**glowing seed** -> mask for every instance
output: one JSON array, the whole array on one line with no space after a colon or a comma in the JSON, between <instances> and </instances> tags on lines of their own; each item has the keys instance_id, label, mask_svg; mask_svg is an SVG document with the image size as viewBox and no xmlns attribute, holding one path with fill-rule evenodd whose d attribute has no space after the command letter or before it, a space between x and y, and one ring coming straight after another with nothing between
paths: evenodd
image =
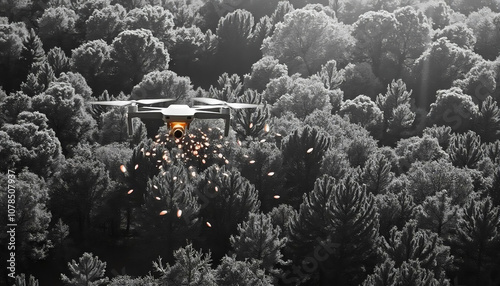
<instances>
[{"instance_id":1,"label":"glowing seed","mask_svg":"<svg viewBox=\"0 0 500 286\"><path fill-rule=\"evenodd\" d=\"M250 160L249 163L251 164L253 164L257 161L253 160Z\"/></svg>"},{"instance_id":2,"label":"glowing seed","mask_svg":"<svg viewBox=\"0 0 500 286\"><path fill-rule=\"evenodd\" d=\"M159 188L155 185L152 186L156 189L157 189Z\"/></svg>"},{"instance_id":3,"label":"glowing seed","mask_svg":"<svg viewBox=\"0 0 500 286\"><path fill-rule=\"evenodd\" d=\"M219 190L217 186L215 188L215 192L218 192Z\"/></svg>"},{"instance_id":4,"label":"glowing seed","mask_svg":"<svg viewBox=\"0 0 500 286\"><path fill-rule=\"evenodd\" d=\"M182 148L182 144L179 144L178 147L180 150Z\"/></svg>"},{"instance_id":5,"label":"glowing seed","mask_svg":"<svg viewBox=\"0 0 500 286\"><path fill-rule=\"evenodd\" d=\"M195 174L197 173L193 172L190 174L194 177L197 175Z\"/></svg>"},{"instance_id":6,"label":"glowing seed","mask_svg":"<svg viewBox=\"0 0 500 286\"><path fill-rule=\"evenodd\" d=\"M136 164L134 169L137 170L139 168L139 164Z\"/></svg>"},{"instance_id":7,"label":"glowing seed","mask_svg":"<svg viewBox=\"0 0 500 286\"><path fill-rule=\"evenodd\" d=\"M166 210L164 210L160 212L160 213L158 214L162 216L167 214L169 212Z\"/></svg>"},{"instance_id":8,"label":"glowing seed","mask_svg":"<svg viewBox=\"0 0 500 286\"><path fill-rule=\"evenodd\" d=\"M253 128L254 124L253 126L253 123L250 123L249 126L250 129Z\"/></svg>"},{"instance_id":9,"label":"glowing seed","mask_svg":"<svg viewBox=\"0 0 500 286\"><path fill-rule=\"evenodd\" d=\"M160 134L159 134L155 136L155 138L159 138L160 136Z\"/></svg>"},{"instance_id":10,"label":"glowing seed","mask_svg":"<svg viewBox=\"0 0 500 286\"><path fill-rule=\"evenodd\" d=\"M179 219L182 215L182 210L179 209L177 212L177 216Z\"/></svg>"},{"instance_id":11,"label":"glowing seed","mask_svg":"<svg viewBox=\"0 0 500 286\"><path fill-rule=\"evenodd\" d=\"M206 164L206 160L204 159L202 159L202 163L205 164Z\"/></svg>"},{"instance_id":12,"label":"glowing seed","mask_svg":"<svg viewBox=\"0 0 500 286\"><path fill-rule=\"evenodd\" d=\"M174 175L173 180L176 181L177 179L176 175L175 177Z\"/></svg>"},{"instance_id":13,"label":"glowing seed","mask_svg":"<svg viewBox=\"0 0 500 286\"><path fill-rule=\"evenodd\" d=\"M145 153L146 156L150 156L151 154L149 151Z\"/></svg>"},{"instance_id":14,"label":"glowing seed","mask_svg":"<svg viewBox=\"0 0 500 286\"><path fill-rule=\"evenodd\" d=\"M226 158L225 163L225 164L229 164L229 162Z\"/></svg>"},{"instance_id":15,"label":"glowing seed","mask_svg":"<svg viewBox=\"0 0 500 286\"><path fill-rule=\"evenodd\" d=\"M283 137L282 136L280 133L276 133L275 136L279 137Z\"/></svg>"},{"instance_id":16,"label":"glowing seed","mask_svg":"<svg viewBox=\"0 0 500 286\"><path fill-rule=\"evenodd\" d=\"M260 143L262 143L266 142L266 139L262 139L261 141L260 139Z\"/></svg>"},{"instance_id":17,"label":"glowing seed","mask_svg":"<svg viewBox=\"0 0 500 286\"><path fill-rule=\"evenodd\" d=\"M121 172L126 173L127 171L126 167L123 165L121 165L120 168Z\"/></svg>"},{"instance_id":18,"label":"glowing seed","mask_svg":"<svg viewBox=\"0 0 500 286\"><path fill-rule=\"evenodd\" d=\"M135 190L131 189L126 193L130 195L132 192L133 194L133 191Z\"/></svg>"},{"instance_id":19,"label":"glowing seed","mask_svg":"<svg viewBox=\"0 0 500 286\"><path fill-rule=\"evenodd\" d=\"M311 153L312 152L314 148L309 148L307 151L307 153Z\"/></svg>"},{"instance_id":20,"label":"glowing seed","mask_svg":"<svg viewBox=\"0 0 500 286\"><path fill-rule=\"evenodd\" d=\"M161 200L161 198L159 197L155 197L156 200Z\"/></svg>"},{"instance_id":21,"label":"glowing seed","mask_svg":"<svg viewBox=\"0 0 500 286\"><path fill-rule=\"evenodd\" d=\"M279 199L281 197L279 195L275 195L274 197L275 199Z\"/></svg>"},{"instance_id":22,"label":"glowing seed","mask_svg":"<svg viewBox=\"0 0 500 286\"><path fill-rule=\"evenodd\" d=\"M271 176L272 176L276 173L273 172L270 172L266 175Z\"/></svg>"},{"instance_id":23,"label":"glowing seed","mask_svg":"<svg viewBox=\"0 0 500 286\"><path fill-rule=\"evenodd\" d=\"M266 123L264 127L264 131L267 132L269 132L270 128L268 124Z\"/></svg>"},{"instance_id":24,"label":"glowing seed","mask_svg":"<svg viewBox=\"0 0 500 286\"><path fill-rule=\"evenodd\" d=\"M206 225L211 228L212 226L207 220Z\"/></svg>"},{"instance_id":25,"label":"glowing seed","mask_svg":"<svg viewBox=\"0 0 500 286\"><path fill-rule=\"evenodd\" d=\"M223 154L219 153L218 156L220 158L224 157L223 156Z\"/></svg>"}]
</instances>

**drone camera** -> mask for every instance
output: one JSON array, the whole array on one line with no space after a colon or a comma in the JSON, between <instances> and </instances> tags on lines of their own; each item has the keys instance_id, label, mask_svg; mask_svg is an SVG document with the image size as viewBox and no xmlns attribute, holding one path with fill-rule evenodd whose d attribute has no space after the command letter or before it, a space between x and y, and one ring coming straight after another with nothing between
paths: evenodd
<instances>
[{"instance_id":1,"label":"drone camera","mask_svg":"<svg viewBox=\"0 0 500 286\"><path fill-rule=\"evenodd\" d=\"M188 123L182 122L172 122L170 125L171 129L170 130L170 135L172 136L176 139L180 139L184 137L185 132L187 124Z\"/></svg>"}]
</instances>

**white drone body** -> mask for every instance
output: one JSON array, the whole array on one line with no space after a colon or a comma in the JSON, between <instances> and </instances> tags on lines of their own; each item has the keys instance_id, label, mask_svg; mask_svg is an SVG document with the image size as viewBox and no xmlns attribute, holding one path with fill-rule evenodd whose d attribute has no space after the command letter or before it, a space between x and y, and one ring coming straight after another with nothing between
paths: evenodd
<instances>
[{"instance_id":1,"label":"white drone body","mask_svg":"<svg viewBox=\"0 0 500 286\"><path fill-rule=\"evenodd\" d=\"M91 104L118 106L127 106L127 128L129 136L133 134L132 123L132 118L137 117L143 119L154 119L163 120L170 130L169 135L177 139L181 139L185 136L186 132L189 128L190 124L195 118L204 119L224 119L225 123L224 135L227 136L229 132L230 122L230 109L255 108L259 106L255 104L239 103L228 103L220 100L209 98L194 98L194 100L205 104L191 107L184 104L171 104L167 107L142 107L140 110L138 104L152 104L164 102L171 102L175 99L151 99L120 101L109 101L91 102Z\"/></svg>"}]
</instances>

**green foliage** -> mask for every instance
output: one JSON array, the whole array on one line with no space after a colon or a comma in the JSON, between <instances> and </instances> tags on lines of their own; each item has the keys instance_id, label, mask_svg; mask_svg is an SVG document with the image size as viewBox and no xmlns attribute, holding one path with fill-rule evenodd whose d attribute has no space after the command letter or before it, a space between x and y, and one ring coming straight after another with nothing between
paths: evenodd
<instances>
[{"instance_id":1,"label":"green foliage","mask_svg":"<svg viewBox=\"0 0 500 286\"><path fill-rule=\"evenodd\" d=\"M89 85L96 91L103 89L98 83L103 83L101 77L104 76L105 68L104 69L105 64L110 58L110 48L103 40L96 40L92 41L89 41L72 50L71 65L71 71L80 73L86 80Z\"/></svg>"},{"instance_id":2,"label":"green foliage","mask_svg":"<svg viewBox=\"0 0 500 286\"><path fill-rule=\"evenodd\" d=\"M126 18L123 20L126 24L128 30L141 29L146 29L151 31L153 35L161 40L165 39L170 31L174 25L173 19L173 15L167 10L160 6L155 6L147 5L142 7L133 9L128 12Z\"/></svg>"},{"instance_id":3,"label":"green foliage","mask_svg":"<svg viewBox=\"0 0 500 286\"><path fill-rule=\"evenodd\" d=\"M437 139L439 145L443 150L447 150L449 146L451 139L452 135L452 131L451 127L447 126L439 126L433 125L432 127L428 127L423 130L423 133L424 137L427 136Z\"/></svg>"},{"instance_id":4,"label":"green foliage","mask_svg":"<svg viewBox=\"0 0 500 286\"><path fill-rule=\"evenodd\" d=\"M500 44L500 37L497 32L496 32L500 24L500 14L494 12L490 9L484 6L483 8L468 15L466 22L467 26L471 28L476 36L477 40L474 47L474 50L485 59L490 60L494 60L499 54L497 50L492 47L496 46Z\"/></svg>"},{"instance_id":5,"label":"green foliage","mask_svg":"<svg viewBox=\"0 0 500 286\"><path fill-rule=\"evenodd\" d=\"M463 134L456 134L452 136L448 150L449 156L450 154L450 159L455 166L462 168L466 167L470 169L474 169L478 168L478 164L483 158L483 151L481 147L481 138L472 131L469 131Z\"/></svg>"},{"instance_id":6,"label":"green foliage","mask_svg":"<svg viewBox=\"0 0 500 286\"><path fill-rule=\"evenodd\" d=\"M75 73L68 71L70 72L61 73L57 79L56 78L56 82L65 82L71 84L71 86L75 89L75 93L83 97L84 101L86 102L91 100L92 93L92 89L88 86L86 81L84 77L80 74L79 73Z\"/></svg>"},{"instance_id":7,"label":"green foliage","mask_svg":"<svg viewBox=\"0 0 500 286\"><path fill-rule=\"evenodd\" d=\"M383 88L382 84L375 74L372 67L368 62L364 62L354 64L350 63L343 69L344 78L345 78L344 82L340 85L340 89L344 92L346 99L353 99L359 95L365 95L371 98L375 98L376 94L382 90Z\"/></svg>"},{"instance_id":8,"label":"green foliage","mask_svg":"<svg viewBox=\"0 0 500 286\"><path fill-rule=\"evenodd\" d=\"M47 61L50 65L54 72L54 74L57 78L62 72L66 72L69 71L69 60L64 53L59 47L54 47L47 52Z\"/></svg>"},{"instance_id":9,"label":"green foliage","mask_svg":"<svg viewBox=\"0 0 500 286\"><path fill-rule=\"evenodd\" d=\"M380 227L379 231L381 235L387 238L389 237L390 231L393 227L400 229L410 220L415 218L417 207L413 200L413 198L404 186L396 192L389 192L385 194L380 194L375 197L375 201L377 205L379 215ZM389 188L395 188L398 183L394 181Z\"/></svg>"},{"instance_id":10,"label":"green foliage","mask_svg":"<svg viewBox=\"0 0 500 286\"><path fill-rule=\"evenodd\" d=\"M55 79L55 75L53 70L49 63L45 60L37 63L32 66L32 71L28 75L25 82L21 83L21 88L22 92L32 97L41 93L44 92Z\"/></svg>"},{"instance_id":11,"label":"green foliage","mask_svg":"<svg viewBox=\"0 0 500 286\"><path fill-rule=\"evenodd\" d=\"M102 278L105 275L106 263L99 260L97 256L94 257L92 253L85 253L80 257L78 263L74 260L70 263L68 263L68 267L70 271L71 275L71 279L67 276L61 273L61 281L66 285L84 285L93 286L102 285L107 283L109 279L106 277Z\"/></svg>"},{"instance_id":12,"label":"green foliage","mask_svg":"<svg viewBox=\"0 0 500 286\"><path fill-rule=\"evenodd\" d=\"M380 154L374 154L366 163L361 174L361 178L360 179L366 187L366 191L375 195L386 192L388 186L394 178L394 174L391 170L391 165L387 158L383 155L379 153Z\"/></svg>"},{"instance_id":13,"label":"green foliage","mask_svg":"<svg viewBox=\"0 0 500 286\"><path fill-rule=\"evenodd\" d=\"M205 255L200 251L195 250L191 244L188 244L185 248L180 248L173 253L176 261L171 267L169 264L163 265L160 258L153 263L155 270L161 274L160 281L163 285L169 285L204 286L215 286L216 284L215 270L211 269L211 261L210 254Z\"/></svg>"}]
</instances>

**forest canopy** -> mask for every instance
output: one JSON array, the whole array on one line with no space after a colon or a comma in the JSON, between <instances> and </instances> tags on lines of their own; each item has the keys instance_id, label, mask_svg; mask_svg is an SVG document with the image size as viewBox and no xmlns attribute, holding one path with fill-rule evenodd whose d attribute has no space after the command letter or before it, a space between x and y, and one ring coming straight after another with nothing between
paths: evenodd
<instances>
[{"instance_id":1,"label":"forest canopy","mask_svg":"<svg viewBox=\"0 0 500 286\"><path fill-rule=\"evenodd\" d=\"M7 209L15 205L15 272L0 278L7 285L284 285L496 285L500 284L500 0L492 0L146 0L17 0L0 1L0 186L1 258L9 257ZM221 120L194 121L182 142L171 139L163 123L132 119L133 135L127 133L127 107L93 106L92 101L165 98L187 105L198 96L233 102L259 104L254 110L233 110L229 136L225 137ZM15 177L15 200L8 192Z\"/></svg>"}]
</instances>

